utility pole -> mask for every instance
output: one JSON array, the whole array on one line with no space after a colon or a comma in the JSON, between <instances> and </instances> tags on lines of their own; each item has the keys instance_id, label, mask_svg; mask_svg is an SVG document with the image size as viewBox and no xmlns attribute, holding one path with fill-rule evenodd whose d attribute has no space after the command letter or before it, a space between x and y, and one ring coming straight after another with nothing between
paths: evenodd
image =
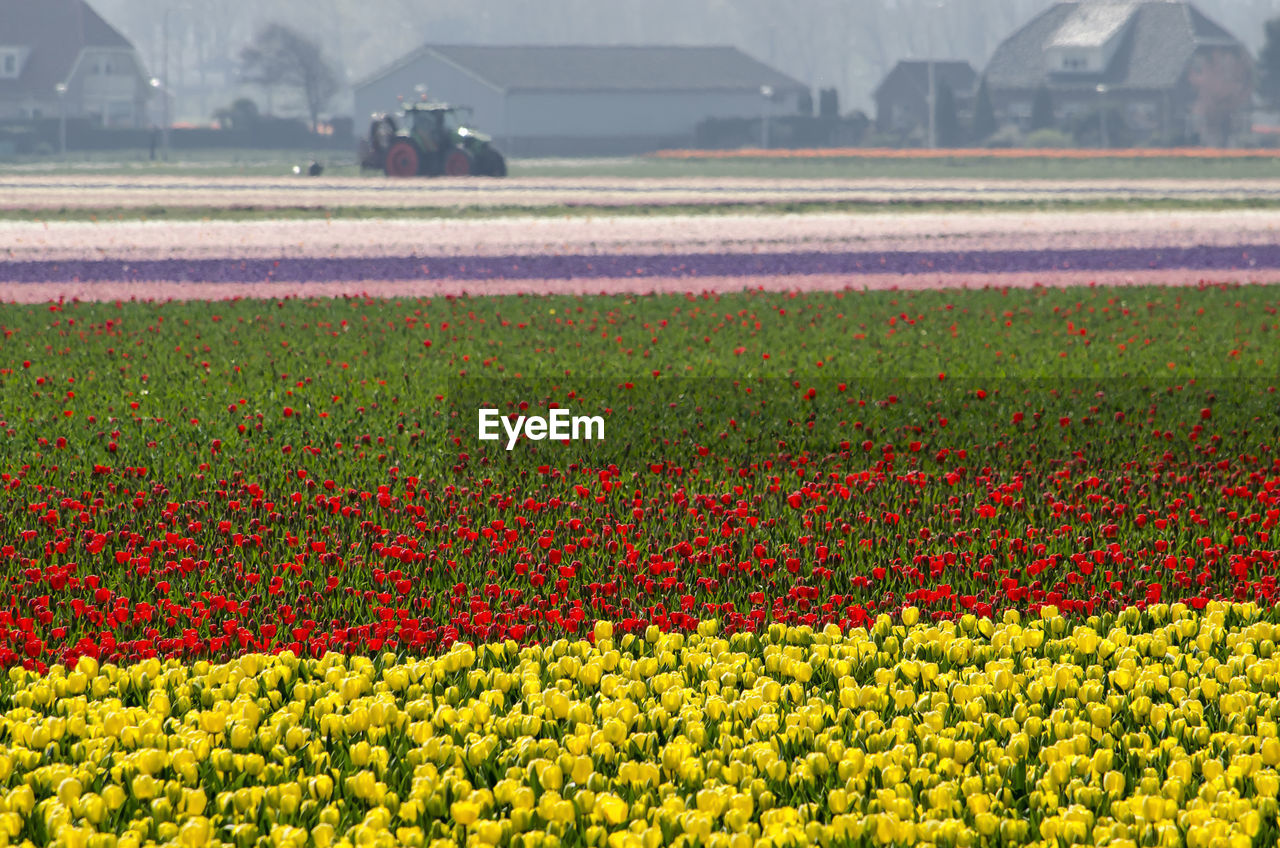
<instances>
[{"instance_id":1,"label":"utility pole","mask_svg":"<svg viewBox=\"0 0 1280 848\"><path fill-rule=\"evenodd\" d=\"M55 90L58 96L60 112L59 133L59 144L60 154L65 158L67 151L67 115L66 96L69 88L65 82L60 82L55 85Z\"/></svg>"},{"instance_id":2,"label":"utility pole","mask_svg":"<svg viewBox=\"0 0 1280 848\"><path fill-rule=\"evenodd\" d=\"M762 110L761 114L762 124L762 149L769 149L769 134L770 106L773 95L773 90L771 86L765 85L760 88L762 99Z\"/></svg>"},{"instance_id":3,"label":"utility pole","mask_svg":"<svg viewBox=\"0 0 1280 848\"><path fill-rule=\"evenodd\" d=\"M927 121L928 135L927 141L929 149L937 149L937 130L936 126L937 98L936 63L937 52L933 28L930 20L924 23L927 41L928 111ZM939 18L944 4L941 0L931 0L926 6L930 13L929 18Z\"/></svg>"},{"instance_id":4,"label":"utility pole","mask_svg":"<svg viewBox=\"0 0 1280 848\"><path fill-rule=\"evenodd\" d=\"M163 160L168 162L170 149L170 128L171 120L169 99L170 95L169 54L169 24L171 8L165 8L162 25L162 68L163 84L160 90L162 98L162 136Z\"/></svg>"},{"instance_id":5,"label":"utility pole","mask_svg":"<svg viewBox=\"0 0 1280 848\"><path fill-rule=\"evenodd\" d=\"M1107 116L1107 103L1106 96L1109 90L1107 84L1097 84L1096 91L1099 96L1099 112L1101 143L1102 148L1109 148L1110 145Z\"/></svg>"},{"instance_id":6,"label":"utility pole","mask_svg":"<svg viewBox=\"0 0 1280 848\"><path fill-rule=\"evenodd\" d=\"M936 115L937 111L936 80L936 71L935 62L932 56L928 59L928 145L930 149L937 149Z\"/></svg>"}]
</instances>

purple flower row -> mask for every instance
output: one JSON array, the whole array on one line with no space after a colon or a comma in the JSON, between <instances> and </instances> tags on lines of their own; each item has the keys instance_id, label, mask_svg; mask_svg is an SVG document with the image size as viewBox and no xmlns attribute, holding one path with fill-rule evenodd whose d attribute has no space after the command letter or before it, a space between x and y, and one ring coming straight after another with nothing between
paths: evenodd
<instances>
[{"instance_id":1,"label":"purple flower row","mask_svg":"<svg viewBox=\"0 0 1280 848\"><path fill-rule=\"evenodd\" d=\"M287 258L275 259L23 260L0 263L0 281L15 283L122 281L167 281L222 282L244 281L307 282L380 280L593 279L597 278L903 274L1174 270L1230 271L1280 267L1280 245L1217 246L1005 251L794 252L589 255L545 255L402 257Z\"/></svg>"}]
</instances>

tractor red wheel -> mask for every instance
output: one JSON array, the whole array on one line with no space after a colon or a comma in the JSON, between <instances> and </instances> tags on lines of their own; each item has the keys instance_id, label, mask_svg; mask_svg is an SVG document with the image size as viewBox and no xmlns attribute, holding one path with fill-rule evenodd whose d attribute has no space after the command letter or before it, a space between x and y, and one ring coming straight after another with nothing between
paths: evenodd
<instances>
[{"instance_id":1,"label":"tractor red wheel","mask_svg":"<svg viewBox=\"0 0 1280 848\"><path fill-rule=\"evenodd\" d=\"M466 176L472 173L472 164L470 155L463 149L455 148L447 154L444 164L444 174L448 176Z\"/></svg>"},{"instance_id":2,"label":"tractor red wheel","mask_svg":"<svg viewBox=\"0 0 1280 848\"><path fill-rule=\"evenodd\" d=\"M405 141L400 141L393 144L387 152L385 162L385 173L392 177L408 177L417 175L419 171L419 156L413 145Z\"/></svg>"}]
</instances>

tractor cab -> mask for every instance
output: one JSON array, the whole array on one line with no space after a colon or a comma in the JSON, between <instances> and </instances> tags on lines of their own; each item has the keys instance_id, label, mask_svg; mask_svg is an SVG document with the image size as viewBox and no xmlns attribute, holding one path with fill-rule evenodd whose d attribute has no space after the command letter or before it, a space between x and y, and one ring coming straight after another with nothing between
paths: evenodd
<instances>
[{"instance_id":1,"label":"tractor cab","mask_svg":"<svg viewBox=\"0 0 1280 848\"><path fill-rule=\"evenodd\" d=\"M448 140L456 134L460 126L454 115L461 107L452 107L444 104L424 103L407 106L404 111L406 125L409 127L409 133L420 141L426 149L438 151L448 145Z\"/></svg>"}]
</instances>

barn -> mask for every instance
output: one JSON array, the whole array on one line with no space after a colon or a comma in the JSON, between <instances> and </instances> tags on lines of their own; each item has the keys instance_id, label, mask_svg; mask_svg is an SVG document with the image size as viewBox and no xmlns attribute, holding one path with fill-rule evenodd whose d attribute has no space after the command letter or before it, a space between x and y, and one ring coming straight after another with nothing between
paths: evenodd
<instances>
[{"instance_id":1,"label":"barn","mask_svg":"<svg viewBox=\"0 0 1280 848\"><path fill-rule=\"evenodd\" d=\"M476 128L491 134L506 153L518 156L563 155L624 155L692 144L696 124L708 117L756 117L794 114L809 95L808 86L730 46L554 46L426 45L355 85L356 117L366 119L374 113L393 111L399 102L427 98L470 106Z\"/></svg>"}]
</instances>

